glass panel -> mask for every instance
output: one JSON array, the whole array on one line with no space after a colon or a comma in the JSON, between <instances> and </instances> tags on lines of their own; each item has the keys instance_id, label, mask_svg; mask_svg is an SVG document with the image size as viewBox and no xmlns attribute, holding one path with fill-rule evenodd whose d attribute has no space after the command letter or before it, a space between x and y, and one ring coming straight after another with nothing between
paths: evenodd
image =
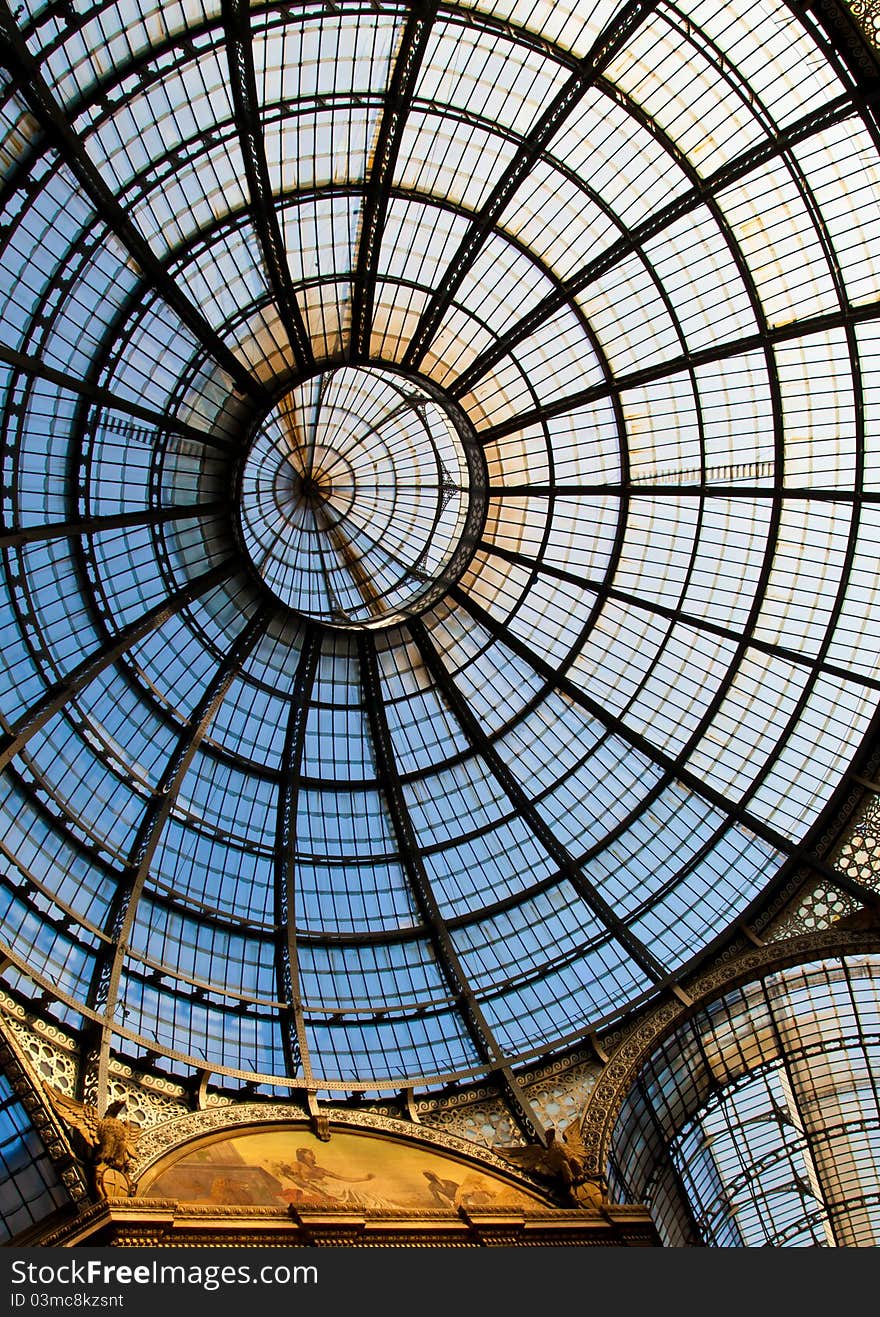
<instances>
[{"instance_id":1,"label":"glass panel","mask_svg":"<svg viewBox=\"0 0 880 1317\"><path fill-rule=\"evenodd\" d=\"M880 190L875 107L867 78L810 11L775 0L697 0L636 6L605 0L461 0L416 19L399 3L243 7L239 42L219 0L106 0L87 6L26 0L0 81L0 457L0 742L3 935L17 985L30 973L57 1020L87 1006L123 1053L154 1052L180 1075L207 1066L273 1089L300 1082L294 1032L320 1092L442 1086L542 1056L621 1016L729 932L796 855L810 852L866 748L877 698ZM752 1102L778 1100L767 1076L713 1118L719 1147ZM719 1170L710 1157L693 1178L711 1220ZM777 1158L789 1212L799 1143ZM675 1203L678 1161L657 1180L658 1202ZM727 1241L756 1229L745 1202Z\"/></svg>"}]
</instances>

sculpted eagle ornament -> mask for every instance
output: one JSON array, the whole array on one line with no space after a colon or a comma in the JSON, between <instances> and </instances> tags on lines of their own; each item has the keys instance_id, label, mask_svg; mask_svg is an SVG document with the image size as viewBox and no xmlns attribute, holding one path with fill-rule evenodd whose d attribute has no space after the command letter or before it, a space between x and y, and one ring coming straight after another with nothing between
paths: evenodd
<instances>
[{"instance_id":1,"label":"sculpted eagle ornament","mask_svg":"<svg viewBox=\"0 0 880 1317\"><path fill-rule=\"evenodd\" d=\"M80 1146L82 1158L90 1168L94 1191L101 1198L132 1196L135 1186L129 1174L129 1169L133 1163L140 1127L119 1117L125 1110L125 1102L116 1100L110 1103L101 1117L93 1104L80 1102L65 1095L47 1083L44 1086L53 1108L64 1124L73 1131Z\"/></svg>"},{"instance_id":2,"label":"sculpted eagle ornament","mask_svg":"<svg viewBox=\"0 0 880 1317\"><path fill-rule=\"evenodd\" d=\"M533 1145L522 1147L499 1147L494 1150L508 1161L540 1178L550 1181L557 1188L561 1188L573 1206L596 1210L606 1202L605 1192L606 1182L604 1176L588 1174L586 1170L586 1151L580 1135L579 1122L575 1119L560 1136L554 1126L547 1129L547 1146Z\"/></svg>"}]
</instances>

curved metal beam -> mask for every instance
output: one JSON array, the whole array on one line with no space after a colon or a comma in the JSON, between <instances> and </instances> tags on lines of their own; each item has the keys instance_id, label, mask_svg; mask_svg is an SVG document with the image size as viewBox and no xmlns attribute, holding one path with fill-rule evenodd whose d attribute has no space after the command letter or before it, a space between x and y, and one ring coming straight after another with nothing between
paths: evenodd
<instances>
[{"instance_id":1,"label":"curved metal beam","mask_svg":"<svg viewBox=\"0 0 880 1317\"><path fill-rule=\"evenodd\" d=\"M787 939L745 951L735 959L727 958L686 981L689 997L689 1004L668 1000L632 1017L610 1055L588 1100L581 1122L581 1134L586 1152L585 1160L587 1173L603 1175L609 1162L613 1132L622 1104L644 1065L657 1050L683 1023L740 986L794 966L825 958L877 953L880 949L880 933L877 929L861 931L833 927L824 931Z\"/></svg>"},{"instance_id":2,"label":"curved metal beam","mask_svg":"<svg viewBox=\"0 0 880 1317\"><path fill-rule=\"evenodd\" d=\"M357 361L368 360L370 353L370 341L379 256L393 177L414 92L439 4L437 0L414 0L404 30L388 90L378 139L374 153L374 164L364 198L360 241L353 280L352 303L351 358Z\"/></svg>"},{"instance_id":3,"label":"curved metal beam","mask_svg":"<svg viewBox=\"0 0 880 1317\"><path fill-rule=\"evenodd\" d=\"M672 983L672 977L669 972L613 910L582 871L565 846L557 839L483 730L455 684L432 643L421 619L412 619L408 624L410 633L431 676L448 704L471 746L477 751L521 818L584 902L613 938L621 944L632 958L655 983Z\"/></svg>"},{"instance_id":4,"label":"curved metal beam","mask_svg":"<svg viewBox=\"0 0 880 1317\"><path fill-rule=\"evenodd\" d=\"M47 689L43 696L16 720L9 732L0 739L0 772L4 769L38 731L71 700L131 648L160 627L171 617L232 575L238 566L238 558L228 558L155 606L109 639L84 659L66 676Z\"/></svg>"},{"instance_id":5,"label":"curved metal beam","mask_svg":"<svg viewBox=\"0 0 880 1317\"><path fill-rule=\"evenodd\" d=\"M765 331L746 334L719 344L686 352L662 362L617 376L612 384L597 384L517 415L479 432L478 439L485 445L519 430L632 388L656 381L686 370L716 363L741 355L764 351L769 347L875 319L880 311L880 299L845 309L839 309L779 325L770 326Z\"/></svg>"},{"instance_id":6,"label":"curved metal beam","mask_svg":"<svg viewBox=\"0 0 880 1317\"><path fill-rule=\"evenodd\" d=\"M600 580L592 580L572 571L545 564L538 564L526 555L483 540L477 547L489 555L522 566L540 576L593 590L604 599L612 600L659 618L684 625L694 630L739 644L743 637L742 629L737 629L688 612L682 608L664 605L657 600L645 599ZM751 637L748 643L748 649L783 659L796 666L817 670L880 693L880 679L827 662L817 663L815 655L803 653L778 643ZM859 494L840 495L845 502L859 501ZM772 489L762 491L766 498L772 499L776 496ZM636 486L630 493L644 492Z\"/></svg>"},{"instance_id":7,"label":"curved metal beam","mask_svg":"<svg viewBox=\"0 0 880 1317\"><path fill-rule=\"evenodd\" d=\"M118 879L117 889L106 917L104 952L96 960L88 1004L103 1017L98 1065L97 1086L100 1106L106 1096L108 1069L114 1017L129 938L139 902L154 856L186 775L200 744L234 680L254 647L264 634L273 611L267 603L260 608L241 633L204 691L189 721L182 731L139 827L125 868Z\"/></svg>"},{"instance_id":8,"label":"curved metal beam","mask_svg":"<svg viewBox=\"0 0 880 1317\"><path fill-rule=\"evenodd\" d=\"M124 513L100 515L76 521L54 522L26 527L0 528L0 549L18 547L28 544L83 535L92 535L132 527L145 527L194 518L202 518L229 511L229 503L224 499L200 504L175 506L163 508L150 508Z\"/></svg>"},{"instance_id":9,"label":"curved metal beam","mask_svg":"<svg viewBox=\"0 0 880 1317\"><path fill-rule=\"evenodd\" d=\"M274 865L277 995L283 1005L282 1042L288 1074L294 1077L301 1070L305 1088L311 1090L313 1086L301 992L295 924L295 903L296 819L307 716L321 649L321 631L310 625L305 632L303 645L291 695L291 705L282 756L276 820Z\"/></svg>"},{"instance_id":10,"label":"curved metal beam","mask_svg":"<svg viewBox=\"0 0 880 1317\"><path fill-rule=\"evenodd\" d=\"M241 393L259 402L267 401L264 389L169 276L92 161L42 75L38 62L31 54L14 19L7 0L0 0L0 30L4 63L18 79L20 92L40 125L78 181L101 219L115 235L162 298L205 349L224 370Z\"/></svg>"},{"instance_id":11,"label":"curved metal beam","mask_svg":"<svg viewBox=\"0 0 880 1317\"><path fill-rule=\"evenodd\" d=\"M176 434L193 442L224 451L232 451L235 445L219 436L211 435L175 418L162 413L85 379L78 378L51 366L40 358L22 353L0 343L0 363L32 378L44 380L96 404L138 419L159 430Z\"/></svg>"},{"instance_id":12,"label":"curved metal beam","mask_svg":"<svg viewBox=\"0 0 880 1317\"><path fill-rule=\"evenodd\" d=\"M244 161L252 216L275 302L298 369L304 372L314 367L312 347L293 287L270 180L261 121L254 63L249 0L221 0L232 95L241 150Z\"/></svg>"},{"instance_id":13,"label":"curved metal beam","mask_svg":"<svg viewBox=\"0 0 880 1317\"><path fill-rule=\"evenodd\" d=\"M500 216L535 161L574 111L633 33L656 7L660 0L628 0L602 31L590 50L579 62L575 71L535 124L491 193L480 214L462 240L441 282L440 288L422 315L404 359L404 365L413 370L419 365L459 287Z\"/></svg>"},{"instance_id":14,"label":"curved metal beam","mask_svg":"<svg viewBox=\"0 0 880 1317\"><path fill-rule=\"evenodd\" d=\"M478 356L449 387L451 395L458 398L469 392L488 370L566 305L575 304L579 294L628 256L640 250L644 244L674 222L697 209L722 189L748 176L752 171L820 131L846 121L855 115L857 106L853 95L841 95L826 105L807 114L784 130L735 157L687 191L653 213L564 280L507 330L504 335Z\"/></svg>"},{"instance_id":15,"label":"curved metal beam","mask_svg":"<svg viewBox=\"0 0 880 1317\"><path fill-rule=\"evenodd\" d=\"M470 985L435 896L420 850L403 791L385 710L374 637L362 631L358 638L358 651L363 691L376 764L377 778L386 803L403 867L453 1002L461 1014L476 1050L490 1072L498 1078L519 1125L529 1137L545 1142L546 1135L541 1121L506 1061Z\"/></svg>"}]
</instances>

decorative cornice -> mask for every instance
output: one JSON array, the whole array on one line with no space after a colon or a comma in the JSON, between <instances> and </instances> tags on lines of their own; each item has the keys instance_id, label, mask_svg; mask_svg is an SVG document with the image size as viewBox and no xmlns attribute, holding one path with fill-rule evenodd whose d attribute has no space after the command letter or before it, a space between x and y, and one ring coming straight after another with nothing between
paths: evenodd
<instances>
[{"instance_id":1,"label":"decorative cornice","mask_svg":"<svg viewBox=\"0 0 880 1317\"><path fill-rule=\"evenodd\" d=\"M512 1245L655 1246L660 1242L648 1210L637 1206L609 1206L599 1212L541 1205L480 1211L468 1209L394 1209L363 1213L327 1207L293 1208L194 1206L173 1200L115 1199L89 1207L76 1218L54 1225L34 1241L43 1247L83 1245L166 1248L203 1246L288 1248L294 1246L462 1247Z\"/></svg>"}]
</instances>

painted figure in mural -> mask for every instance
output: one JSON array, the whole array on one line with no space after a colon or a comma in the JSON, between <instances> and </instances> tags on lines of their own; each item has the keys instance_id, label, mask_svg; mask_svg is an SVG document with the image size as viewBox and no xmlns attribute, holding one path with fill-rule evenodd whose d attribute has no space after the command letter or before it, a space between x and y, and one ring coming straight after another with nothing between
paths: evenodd
<instances>
[{"instance_id":1,"label":"painted figure in mural","mask_svg":"<svg viewBox=\"0 0 880 1317\"><path fill-rule=\"evenodd\" d=\"M295 1151L296 1163L273 1163L273 1170L283 1175L296 1188L303 1191L306 1197L314 1201L343 1203L349 1206L374 1207L390 1206L386 1201L369 1193L351 1187L375 1179L375 1172L369 1172L362 1176L344 1175L318 1163L313 1149L301 1145Z\"/></svg>"},{"instance_id":2,"label":"painted figure in mural","mask_svg":"<svg viewBox=\"0 0 880 1317\"><path fill-rule=\"evenodd\" d=\"M433 1202L440 1207L464 1207L470 1209L483 1207L497 1200L497 1195L489 1186L485 1179L473 1173L467 1173L461 1182L440 1178L434 1171L426 1170L421 1173L428 1182L428 1186Z\"/></svg>"},{"instance_id":3,"label":"painted figure in mural","mask_svg":"<svg viewBox=\"0 0 880 1317\"><path fill-rule=\"evenodd\" d=\"M129 1172L134 1163L139 1127L120 1118L126 1107L122 1100L109 1103L102 1117L93 1104L79 1102L68 1097L49 1085L44 1086L56 1112L79 1139L84 1162L89 1166L93 1188L97 1196L103 1198L131 1196L135 1188Z\"/></svg>"},{"instance_id":4,"label":"painted figure in mural","mask_svg":"<svg viewBox=\"0 0 880 1317\"><path fill-rule=\"evenodd\" d=\"M497 1196L483 1178L470 1172L465 1177L458 1189L455 1198L455 1207L460 1206L470 1210L477 1210L494 1202Z\"/></svg>"},{"instance_id":5,"label":"painted figure in mural","mask_svg":"<svg viewBox=\"0 0 880 1317\"><path fill-rule=\"evenodd\" d=\"M212 1203L227 1205L251 1205L254 1201L254 1196L247 1185L243 1185L232 1177L227 1175L219 1175L212 1180L209 1193L209 1198Z\"/></svg>"},{"instance_id":6,"label":"painted figure in mural","mask_svg":"<svg viewBox=\"0 0 880 1317\"><path fill-rule=\"evenodd\" d=\"M460 1185L454 1181L440 1178L434 1171L426 1170L421 1173L427 1181L430 1195L432 1200L436 1205L446 1208L456 1205L456 1195Z\"/></svg>"}]
</instances>

